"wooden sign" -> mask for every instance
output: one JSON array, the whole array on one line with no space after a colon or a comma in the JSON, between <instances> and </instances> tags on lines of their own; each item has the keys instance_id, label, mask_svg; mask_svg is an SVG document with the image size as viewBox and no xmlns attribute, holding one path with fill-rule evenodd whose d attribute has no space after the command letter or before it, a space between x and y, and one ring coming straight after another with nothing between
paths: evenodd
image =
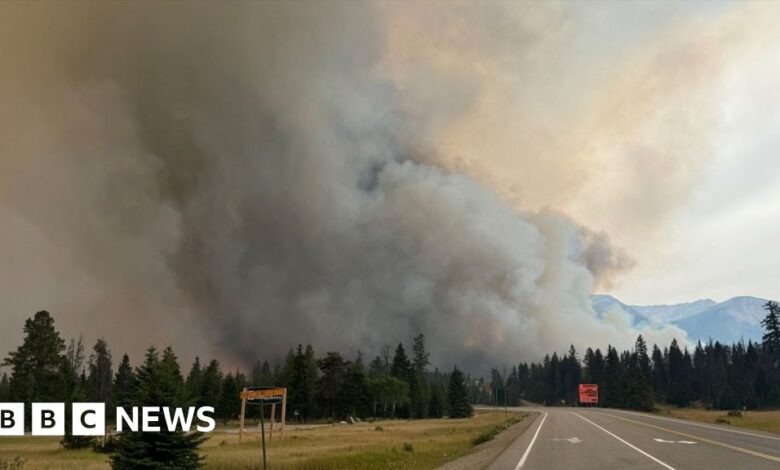
<instances>
[{"instance_id":1,"label":"wooden sign","mask_svg":"<svg viewBox=\"0 0 780 470\"><path fill-rule=\"evenodd\" d=\"M260 405L261 430L263 447L265 456L265 441L264 404L271 404L271 419L270 438L272 438L275 425L276 408L276 404L281 402L281 439L284 441L286 425L286 415L287 389L283 387L254 387L252 388L245 388L240 392L241 404L239 436L239 443L242 442L244 431L246 404Z\"/></svg>"},{"instance_id":2,"label":"wooden sign","mask_svg":"<svg viewBox=\"0 0 780 470\"><path fill-rule=\"evenodd\" d=\"M285 388L269 388L267 389L247 389L241 392L240 397L243 400L258 400L269 401L272 399L281 399L285 394Z\"/></svg>"}]
</instances>

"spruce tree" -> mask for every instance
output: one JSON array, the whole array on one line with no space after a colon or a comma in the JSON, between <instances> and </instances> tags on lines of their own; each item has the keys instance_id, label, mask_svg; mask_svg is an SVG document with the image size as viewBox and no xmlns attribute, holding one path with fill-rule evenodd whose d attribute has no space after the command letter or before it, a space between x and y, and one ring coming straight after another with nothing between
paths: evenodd
<instances>
[{"instance_id":1,"label":"spruce tree","mask_svg":"<svg viewBox=\"0 0 780 470\"><path fill-rule=\"evenodd\" d=\"M7 373L3 373L2 377L0 380L0 402L8 402L10 399L10 390L9 379Z\"/></svg>"},{"instance_id":2,"label":"spruce tree","mask_svg":"<svg viewBox=\"0 0 780 470\"><path fill-rule=\"evenodd\" d=\"M219 404L217 410L217 415L226 423L231 419L235 419L239 416L241 403L240 394L245 384L243 380L239 380L239 374L237 371L236 374L228 373L223 380Z\"/></svg>"},{"instance_id":3,"label":"spruce tree","mask_svg":"<svg viewBox=\"0 0 780 470\"><path fill-rule=\"evenodd\" d=\"M317 396L320 409L328 411L329 417L333 419L342 418L340 411L342 402L341 391L341 386L343 382L347 367L347 363L338 352L328 352L324 358L317 361L322 374L317 383Z\"/></svg>"},{"instance_id":4,"label":"spruce tree","mask_svg":"<svg viewBox=\"0 0 780 470\"><path fill-rule=\"evenodd\" d=\"M430 365L429 356L425 348L424 335L420 334L413 339L413 356L412 361L413 377L413 381L410 385L413 416L417 418L424 418L428 416L428 408L430 397L430 387L426 380L427 366Z\"/></svg>"},{"instance_id":5,"label":"spruce tree","mask_svg":"<svg viewBox=\"0 0 780 470\"><path fill-rule=\"evenodd\" d=\"M222 384L223 376L221 371L219 362L216 360L211 360L209 364L204 371L201 384L201 389L198 395L198 406L211 406L218 409L222 390Z\"/></svg>"},{"instance_id":6,"label":"spruce tree","mask_svg":"<svg viewBox=\"0 0 780 470\"><path fill-rule=\"evenodd\" d=\"M412 394L417 392L415 373L411 362L406 354L403 344L399 342L394 355L391 366L391 375L397 379L406 383L409 389L410 399L413 399ZM404 404L398 408L397 412L400 417L407 418L411 417L411 407Z\"/></svg>"},{"instance_id":7,"label":"spruce tree","mask_svg":"<svg viewBox=\"0 0 780 470\"><path fill-rule=\"evenodd\" d=\"M780 360L780 307L777 302L769 301L763 306L767 311L767 315L761 322L765 332L762 338L763 346L771 358L771 364L776 367Z\"/></svg>"},{"instance_id":8,"label":"spruce tree","mask_svg":"<svg viewBox=\"0 0 780 470\"><path fill-rule=\"evenodd\" d=\"M123 432L116 441L116 452L111 459L112 469L192 469L202 467L202 459L197 451L205 438L202 433L194 432L186 433L178 429L172 432L164 429L160 432ZM156 349L152 347L147 350L144 363L136 370L137 384L132 400L134 406L186 407L188 403L183 379L175 355L169 347L165 350L161 358Z\"/></svg>"},{"instance_id":9,"label":"spruce tree","mask_svg":"<svg viewBox=\"0 0 780 470\"><path fill-rule=\"evenodd\" d=\"M431 388L431 396L429 408L429 418L442 418L445 414L445 401L444 392L439 385L433 385Z\"/></svg>"},{"instance_id":10,"label":"spruce tree","mask_svg":"<svg viewBox=\"0 0 780 470\"><path fill-rule=\"evenodd\" d=\"M185 383L185 387L189 398L193 403L196 403L200 396L203 382L203 372L199 357L196 357L187 376Z\"/></svg>"},{"instance_id":11,"label":"spruce tree","mask_svg":"<svg viewBox=\"0 0 780 470\"><path fill-rule=\"evenodd\" d=\"M106 403L107 418L113 418L113 377L111 352L105 340L106 339L99 338L93 348L93 352L90 356L88 367L89 374L86 383L86 394L89 401Z\"/></svg>"},{"instance_id":12,"label":"spruce tree","mask_svg":"<svg viewBox=\"0 0 780 470\"><path fill-rule=\"evenodd\" d=\"M135 392L136 382L135 374L130 364L129 356L125 353L114 377L113 402L116 407L124 407L131 406L132 402L132 397Z\"/></svg>"},{"instance_id":13,"label":"spruce tree","mask_svg":"<svg viewBox=\"0 0 780 470\"><path fill-rule=\"evenodd\" d=\"M473 409L469 401L469 391L463 374L456 366L450 376L448 392L449 410L449 418L464 418L472 416Z\"/></svg>"},{"instance_id":14,"label":"spruce tree","mask_svg":"<svg viewBox=\"0 0 780 470\"><path fill-rule=\"evenodd\" d=\"M604 389L601 395L603 398L603 406L608 407L621 407L623 404L623 374L622 367L617 350L610 345L608 347L605 366Z\"/></svg>"}]
</instances>

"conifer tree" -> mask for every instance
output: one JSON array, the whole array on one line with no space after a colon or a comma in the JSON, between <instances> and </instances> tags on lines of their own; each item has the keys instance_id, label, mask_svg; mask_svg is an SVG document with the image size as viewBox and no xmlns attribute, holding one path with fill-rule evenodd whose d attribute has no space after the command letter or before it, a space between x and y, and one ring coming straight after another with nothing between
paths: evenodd
<instances>
[{"instance_id":1,"label":"conifer tree","mask_svg":"<svg viewBox=\"0 0 780 470\"><path fill-rule=\"evenodd\" d=\"M427 366L430 365L429 356L425 348L424 335L420 334L413 338L413 355L412 362L413 376L410 384L411 404L414 417L419 418L425 418L428 414L428 408L430 397L430 387L426 380Z\"/></svg>"},{"instance_id":2,"label":"conifer tree","mask_svg":"<svg viewBox=\"0 0 780 470\"><path fill-rule=\"evenodd\" d=\"M164 429L160 432L123 432L117 440L117 451L111 458L111 464L114 469L192 469L202 467L202 459L197 451L205 438L201 433L196 432L186 433L179 429L172 432ZM156 349L152 347L147 350L145 361L136 371L137 386L132 397L133 406L184 407L188 405L184 383L175 355L170 348L165 349L161 359Z\"/></svg>"},{"instance_id":3,"label":"conifer tree","mask_svg":"<svg viewBox=\"0 0 780 470\"><path fill-rule=\"evenodd\" d=\"M185 380L185 386L189 399L194 403L196 403L201 394L203 382L203 372L199 358L197 355Z\"/></svg>"},{"instance_id":4,"label":"conifer tree","mask_svg":"<svg viewBox=\"0 0 780 470\"><path fill-rule=\"evenodd\" d=\"M64 353L66 349L65 343L54 326L54 320L47 311L40 311L25 321L23 343L14 351L9 353L1 365L12 367L8 388L8 394L11 401L26 403L25 410L25 423L31 423L31 402L65 402L69 397L72 386L69 382L70 375Z\"/></svg>"},{"instance_id":5,"label":"conifer tree","mask_svg":"<svg viewBox=\"0 0 780 470\"><path fill-rule=\"evenodd\" d=\"M135 392L136 380L135 374L130 364L129 356L125 353L114 377L114 386L113 401L115 406L120 407L124 407L131 406L132 400L132 396Z\"/></svg>"},{"instance_id":6,"label":"conifer tree","mask_svg":"<svg viewBox=\"0 0 780 470\"><path fill-rule=\"evenodd\" d=\"M463 374L456 366L450 376L448 392L449 410L449 418L464 418L472 416L473 412L472 406L469 401L469 394L467 385Z\"/></svg>"},{"instance_id":7,"label":"conifer tree","mask_svg":"<svg viewBox=\"0 0 780 470\"><path fill-rule=\"evenodd\" d=\"M762 338L763 347L771 357L771 362L774 367L780 362L780 307L777 302L769 301L763 306L767 311L767 315L761 322L765 332Z\"/></svg>"}]
</instances>

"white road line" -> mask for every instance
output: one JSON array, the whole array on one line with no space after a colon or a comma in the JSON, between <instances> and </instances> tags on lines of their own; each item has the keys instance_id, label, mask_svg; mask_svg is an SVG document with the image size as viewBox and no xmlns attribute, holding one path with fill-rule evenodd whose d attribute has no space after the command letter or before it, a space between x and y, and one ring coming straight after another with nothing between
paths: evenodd
<instances>
[{"instance_id":1,"label":"white road line","mask_svg":"<svg viewBox=\"0 0 780 470\"><path fill-rule=\"evenodd\" d=\"M543 412L544 414L539 426L536 431L531 441L523 455L514 470L518 470L524 466L526 462L528 456L535 442L544 423L546 419L548 414L547 412Z\"/></svg>"},{"instance_id":2,"label":"white road line","mask_svg":"<svg viewBox=\"0 0 780 470\"><path fill-rule=\"evenodd\" d=\"M644 413L640 413L614 409L610 409L607 411L611 411L628 414L660 420L667 421L680 424L705 428L713 430L745 435L774 440L780 440L780 437L765 435L731 429L724 427L717 427L699 423L691 422L690 420L677 418L667 418ZM603 414L610 414L603 411L599 411Z\"/></svg>"},{"instance_id":3,"label":"white road line","mask_svg":"<svg viewBox=\"0 0 780 470\"><path fill-rule=\"evenodd\" d=\"M669 470L675 470L674 468L651 455L628 442L611 432L587 418L575 412L571 413L575 415L591 424L628 446L645 456L651 459Z\"/></svg>"}]
</instances>

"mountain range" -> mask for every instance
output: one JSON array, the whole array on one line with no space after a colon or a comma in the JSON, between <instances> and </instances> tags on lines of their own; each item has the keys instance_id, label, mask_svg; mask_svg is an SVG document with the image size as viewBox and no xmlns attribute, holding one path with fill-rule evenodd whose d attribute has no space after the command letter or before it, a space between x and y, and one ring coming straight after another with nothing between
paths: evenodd
<instances>
[{"instance_id":1,"label":"mountain range","mask_svg":"<svg viewBox=\"0 0 780 470\"><path fill-rule=\"evenodd\" d=\"M690 342L714 340L729 344L742 340L760 341L764 331L760 323L767 314L763 307L768 300L749 296L735 297L722 302L706 299L681 304L638 306L626 304L611 295L593 295L591 298L594 309L600 317L611 313L622 312L630 316L632 325L639 327L650 325L656 326L675 325L687 332Z\"/></svg>"}]
</instances>

